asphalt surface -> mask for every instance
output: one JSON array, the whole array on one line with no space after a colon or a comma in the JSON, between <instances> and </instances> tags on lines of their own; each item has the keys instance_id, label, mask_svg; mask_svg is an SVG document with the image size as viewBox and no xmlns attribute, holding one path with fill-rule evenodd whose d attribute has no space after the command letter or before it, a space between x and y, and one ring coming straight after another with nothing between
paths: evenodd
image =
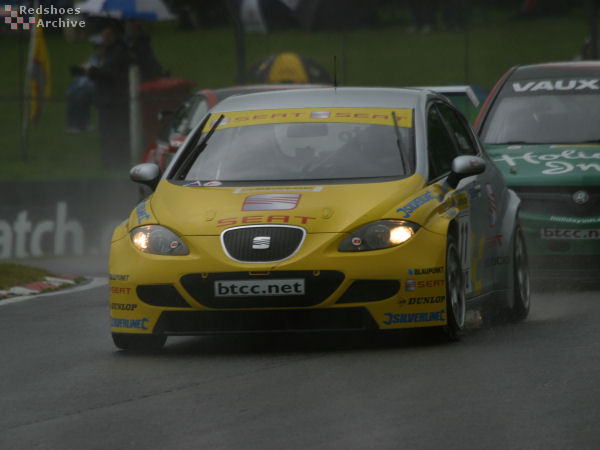
<instances>
[{"instance_id":1,"label":"asphalt surface","mask_svg":"<svg viewBox=\"0 0 600 450\"><path fill-rule=\"evenodd\" d=\"M105 284L94 288L35 297L0 306L0 449L341 449L471 449L597 449L600 438L600 296L598 290L558 289L534 291L532 312L525 322L514 325L498 324L479 328L477 321L459 343L443 344L420 332L403 333L393 336L366 336L361 334L277 335L171 338L161 353L133 355L115 350L109 335L108 288ZM73 275L107 276L105 259L36 262L38 266Z\"/></svg>"}]
</instances>

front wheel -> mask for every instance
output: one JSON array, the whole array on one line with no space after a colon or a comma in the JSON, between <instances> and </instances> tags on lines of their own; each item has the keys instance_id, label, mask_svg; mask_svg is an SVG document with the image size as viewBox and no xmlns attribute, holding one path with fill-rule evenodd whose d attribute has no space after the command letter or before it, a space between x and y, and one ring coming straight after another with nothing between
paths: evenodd
<instances>
[{"instance_id":1,"label":"front wheel","mask_svg":"<svg viewBox=\"0 0 600 450\"><path fill-rule=\"evenodd\" d=\"M446 254L446 294L447 324L444 328L446 337L451 340L458 340L462 334L465 326L466 308L466 304L464 288L464 279L460 261L460 256L456 244L456 239L452 236L448 236Z\"/></svg>"},{"instance_id":2,"label":"front wheel","mask_svg":"<svg viewBox=\"0 0 600 450\"><path fill-rule=\"evenodd\" d=\"M116 347L123 350L145 352L158 350L162 348L166 342L167 336L163 335L145 334L116 333L112 333L112 338Z\"/></svg>"},{"instance_id":3,"label":"front wheel","mask_svg":"<svg viewBox=\"0 0 600 450\"><path fill-rule=\"evenodd\" d=\"M529 313L531 301L530 300L530 280L528 260L526 246L521 227L517 225L514 235L513 244L513 268L512 272L513 278L513 283L512 298L508 306L508 318L510 321L517 322L525 319Z\"/></svg>"}]
</instances>

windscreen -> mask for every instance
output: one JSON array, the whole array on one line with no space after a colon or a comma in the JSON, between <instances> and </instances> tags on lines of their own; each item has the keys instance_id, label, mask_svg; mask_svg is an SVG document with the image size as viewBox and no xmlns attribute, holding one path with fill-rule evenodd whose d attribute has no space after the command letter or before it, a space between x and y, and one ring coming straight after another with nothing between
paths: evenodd
<instances>
[{"instance_id":1,"label":"windscreen","mask_svg":"<svg viewBox=\"0 0 600 450\"><path fill-rule=\"evenodd\" d=\"M412 123L412 110L391 110L338 108L330 110L297 109L283 110L268 110L227 113L205 142L206 135L214 125L219 115L211 116L196 144L197 149L181 156L193 157L188 169L180 170L175 178L188 181L217 181L222 182L323 180L392 177L402 177L409 174L414 151L414 143Z\"/></svg>"},{"instance_id":2,"label":"windscreen","mask_svg":"<svg viewBox=\"0 0 600 450\"><path fill-rule=\"evenodd\" d=\"M482 141L486 144L560 144L595 142L600 141L600 128L598 128L598 119L600 115L600 91L596 80L568 79L559 80L543 80L515 82L505 87L501 95L494 105L486 121L482 134Z\"/></svg>"}]
</instances>

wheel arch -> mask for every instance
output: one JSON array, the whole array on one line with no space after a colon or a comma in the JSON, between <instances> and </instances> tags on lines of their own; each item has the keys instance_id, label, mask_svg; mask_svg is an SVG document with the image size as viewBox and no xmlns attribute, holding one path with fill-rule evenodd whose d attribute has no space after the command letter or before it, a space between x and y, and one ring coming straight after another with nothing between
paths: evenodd
<instances>
[{"instance_id":1,"label":"wheel arch","mask_svg":"<svg viewBox=\"0 0 600 450\"><path fill-rule=\"evenodd\" d=\"M520 200L516 193L510 189L506 189L506 208L499 231L502 236L502 245L500 255L509 259L509 269L507 273L512 274L514 269L513 249L516 229L519 222L518 218L520 206ZM513 289L513 276L508 276L504 284L503 288L507 289L507 292Z\"/></svg>"},{"instance_id":2,"label":"wheel arch","mask_svg":"<svg viewBox=\"0 0 600 450\"><path fill-rule=\"evenodd\" d=\"M467 255L463 255L463 249L467 248L461 240L459 217L458 215L453 215L455 216L447 217L437 216L433 222L429 222L427 228L432 231L441 235L448 236L452 236L455 240L461 259L461 264Z\"/></svg>"},{"instance_id":3,"label":"wheel arch","mask_svg":"<svg viewBox=\"0 0 600 450\"><path fill-rule=\"evenodd\" d=\"M506 210L500 228L500 232L504 237L502 241L506 243L505 247L509 253L512 249L512 245L514 241L514 237L516 226L514 225L518 224L519 218L518 218L520 206L520 199L514 191L510 189L506 189Z\"/></svg>"},{"instance_id":4,"label":"wheel arch","mask_svg":"<svg viewBox=\"0 0 600 450\"><path fill-rule=\"evenodd\" d=\"M454 218L448 222L447 231L446 235L451 235L458 240L459 238L459 226L456 220L456 218Z\"/></svg>"}]
</instances>

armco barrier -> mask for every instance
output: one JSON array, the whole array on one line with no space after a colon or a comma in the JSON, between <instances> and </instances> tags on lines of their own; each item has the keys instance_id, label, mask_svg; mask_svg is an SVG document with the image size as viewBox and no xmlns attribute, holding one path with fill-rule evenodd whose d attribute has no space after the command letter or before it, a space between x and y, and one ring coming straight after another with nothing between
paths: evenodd
<instances>
[{"instance_id":1,"label":"armco barrier","mask_svg":"<svg viewBox=\"0 0 600 450\"><path fill-rule=\"evenodd\" d=\"M47 256L108 254L112 232L115 226L128 217L129 213L141 199L139 186L128 180L104 180L96 181L0 182L0 260Z\"/></svg>"}]
</instances>

